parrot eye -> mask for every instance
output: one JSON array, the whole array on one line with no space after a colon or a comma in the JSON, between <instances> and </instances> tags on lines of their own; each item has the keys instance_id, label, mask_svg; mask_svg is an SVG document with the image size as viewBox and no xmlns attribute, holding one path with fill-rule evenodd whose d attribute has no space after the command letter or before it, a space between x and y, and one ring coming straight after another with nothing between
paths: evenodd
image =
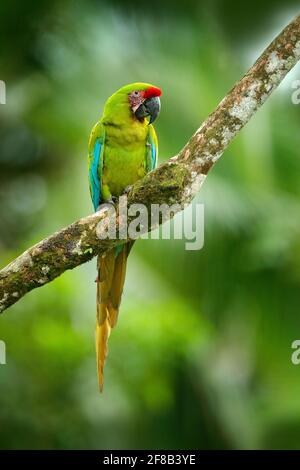
<instances>
[{"instance_id":1,"label":"parrot eye","mask_svg":"<svg viewBox=\"0 0 300 470\"><path fill-rule=\"evenodd\" d=\"M134 93L134 96L138 96L139 94L139 92L138 91L134 91L133 95Z\"/></svg>"}]
</instances>

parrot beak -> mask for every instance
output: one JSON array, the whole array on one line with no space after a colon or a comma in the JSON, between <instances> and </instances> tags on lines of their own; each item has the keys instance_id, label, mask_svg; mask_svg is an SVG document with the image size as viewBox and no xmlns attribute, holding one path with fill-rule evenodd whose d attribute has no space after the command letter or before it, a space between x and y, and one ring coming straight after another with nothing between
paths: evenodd
<instances>
[{"instance_id":1,"label":"parrot beak","mask_svg":"<svg viewBox=\"0 0 300 470\"><path fill-rule=\"evenodd\" d=\"M155 121L155 120L159 114L161 105L159 97L155 97L149 98L144 101L137 109L134 114L139 120L149 116L150 117L149 124L150 124Z\"/></svg>"}]
</instances>

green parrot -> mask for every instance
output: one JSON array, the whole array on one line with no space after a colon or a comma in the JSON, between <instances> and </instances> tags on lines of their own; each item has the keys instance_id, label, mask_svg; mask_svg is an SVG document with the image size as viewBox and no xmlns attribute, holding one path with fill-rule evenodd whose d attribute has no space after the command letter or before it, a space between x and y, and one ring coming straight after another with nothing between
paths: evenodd
<instances>
[{"instance_id":1,"label":"green parrot","mask_svg":"<svg viewBox=\"0 0 300 470\"><path fill-rule=\"evenodd\" d=\"M103 203L112 203L130 186L156 167L158 154L158 146L157 137L152 123L159 114L161 89L146 83L134 83L123 87L113 94L106 102L102 117L93 128L89 139L88 154L89 182L91 197L96 212ZM96 352L99 389L103 391L103 378L104 364L108 350L107 344L111 329L116 325L125 277L127 257L134 242L130 242L113 249L104 255L98 257L97 264L98 273L97 280Z\"/></svg>"}]
</instances>

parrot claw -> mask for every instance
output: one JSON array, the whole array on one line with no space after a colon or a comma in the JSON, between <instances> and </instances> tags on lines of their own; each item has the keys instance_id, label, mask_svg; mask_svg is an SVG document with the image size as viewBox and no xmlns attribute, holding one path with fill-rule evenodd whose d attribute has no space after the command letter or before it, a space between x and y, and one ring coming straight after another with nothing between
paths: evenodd
<instances>
[{"instance_id":1,"label":"parrot claw","mask_svg":"<svg viewBox=\"0 0 300 470\"><path fill-rule=\"evenodd\" d=\"M114 206L117 204L118 200L119 199L115 196L110 196L110 198L105 201L105 204L112 204Z\"/></svg>"},{"instance_id":2,"label":"parrot claw","mask_svg":"<svg viewBox=\"0 0 300 470\"><path fill-rule=\"evenodd\" d=\"M132 185L128 185L125 189L123 194L128 195L130 192L133 186Z\"/></svg>"},{"instance_id":3,"label":"parrot claw","mask_svg":"<svg viewBox=\"0 0 300 470\"><path fill-rule=\"evenodd\" d=\"M114 196L111 196L109 200L105 201L108 203L114 205L112 206L116 206L116 205L118 202L118 197Z\"/></svg>"},{"instance_id":4,"label":"parrot claw","mask_svg":"<svg viewBox=\"0 0 300 470\"><path fill-rule=\"evenodd\" d=\"M96 212L100 211L106 208L107 208L108 205L111 205L115 207L118 201L118 198L114 196L112 196L104 202L100 204L97 208Z\"/></svg>"}]
</instances>

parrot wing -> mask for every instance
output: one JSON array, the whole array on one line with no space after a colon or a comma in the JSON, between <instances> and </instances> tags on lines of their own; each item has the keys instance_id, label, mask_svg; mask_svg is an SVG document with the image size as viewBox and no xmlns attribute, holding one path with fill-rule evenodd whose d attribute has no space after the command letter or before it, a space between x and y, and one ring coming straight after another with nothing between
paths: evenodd
<instances>
[{"instance_id":1,"label":"parrot wing","mask_svg":"<svg viewBox=\"0 0 300 470\"><path fill-rule=\"evenodd\" d=\"M156 168L157 164L158 152L158 140L153 126L149 124L148 129L149 127L147 138L147 142L146 163L146 171L147 173L151 171Z\"/></svg>"},{"instance_id":2,"label":"parrot wing","mask_svg":"<svg viewBox=\"0 0 300 470\"><path fill-rule=\"evenodd\" d=\"M91 196L93 204L95 211L96 211L100 203L101 195L101 187L103 168L104 143L105 141L105 132L104 125L99 121L93 128L90 136L88 148L88 158L89 180L89 184Z\"/></svg>"}]
</instances>

